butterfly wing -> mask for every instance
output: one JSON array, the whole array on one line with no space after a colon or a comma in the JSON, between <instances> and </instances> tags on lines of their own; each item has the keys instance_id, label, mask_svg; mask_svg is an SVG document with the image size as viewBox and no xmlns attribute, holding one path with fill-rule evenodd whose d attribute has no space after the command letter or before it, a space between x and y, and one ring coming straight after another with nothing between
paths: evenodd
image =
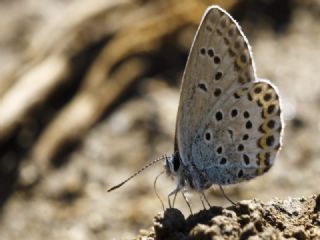
<instances>
[{"instance_id":1,"label":"butterfly wing","mask_svg":"<svg viewBox=\"0 0 320 240\"><path fill-rule=\"evenodd\" d=\"M207 9L204 15L197 32L192 45L183 78L182 82L180 100L176 125L176 151L179 151L182 161L186 163L192 159L191 153L191 149L196 132L205 120L211 110L226 102L227 92L233 91L244 84L246 81L251 82L255 80L255 74L250 49L245 37L237 24L228 13L218 7L213 6ZM242 64L241 56L247 60L248 64Z\"/></svg>"},{"instance_id":2,"label":"butterfly wing","mask_svg":"<svg viewBox=\"0 0 320 240\"><path fill-rule=\"evenodd\" d=\"M196 132L195 139L201 139L201 141L195 140L192 143L192 159L197 167L212 183L227 184L236 183L244 180L248 180L264 173L269 170L273 163L281 144L281 136L282 128L280 104L278 95L276 90L272 84L266 81L249 82L238 89L228 98L224 105L209 112L211 117Z\"/></svg>"},{"instance_id":3,"label":"butterfly wing","mask_svg":"<svg viewBox=\"0 0 320 240\"><path fill-rule=\"evenodd\" d=\"M228 13L216 6L212 6L206 11L199 27L190 52L183 78L179 108L177 117L175 150L179 152L182 162L186 166L191 165L201 172L213 183L218 183L222 184L236 182L255 174L262 164L252 164L246 165L247 169L252 169L247 173L242 168L241 155L237 155L236 149L240 143L239 141L244 125L248 120L240 117L231 122L228 117L229 111L233 110L232 106L236 106L240 116L242 110L250 108L251 124L255 127L265 121L259 117L268 105L259 106L243 96L236 98L236 94L249 94L257 83L250 47L239 26ZM251 153L258 147L255 143L260 135L251 134L250 138L244 143L244 152ZM267 88L273 96L278 96L273 86L263 81L263 89ZM275 155L268 157L270 165ZM278 134L273 142L280 142ZM276 120L281 123L279 115ZM279 101L273 103L278 106Z\"/></svg>"}]
</instances>

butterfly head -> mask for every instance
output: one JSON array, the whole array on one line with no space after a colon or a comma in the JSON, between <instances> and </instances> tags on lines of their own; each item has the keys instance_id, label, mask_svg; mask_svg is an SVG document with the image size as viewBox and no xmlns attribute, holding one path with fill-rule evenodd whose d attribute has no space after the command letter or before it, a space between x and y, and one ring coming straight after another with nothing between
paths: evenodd
<instances>
[{"instance_id":1,"label":"butterfly head","mask_svg":"<svg viewBox=\"0 0 320 240\"><path fill-rule=\"evenodd\" d=\"M167 175L173 177L178 176L180 172L181 168L181 160L179 154L180 153L175 153L170 157L166 157L165 159L165 163L164 165Z\"/></svg>"},{"instance_id":2,"label":"butterfly head","mask_svg":"<svg viewBox=\"0 0 320 240\"><path fill-rule=\"evenodd\" d=\"M167 176L168 176L177 181L177 189L181 190L182 189L188 190L192 189L199 190L207 189L210 186L206 180L201 178L196 172L190 172L182 162L179 152L175 152L171 157L166 157L165 159L165 163L164 165Z\"/></svg>"}]
</instances>

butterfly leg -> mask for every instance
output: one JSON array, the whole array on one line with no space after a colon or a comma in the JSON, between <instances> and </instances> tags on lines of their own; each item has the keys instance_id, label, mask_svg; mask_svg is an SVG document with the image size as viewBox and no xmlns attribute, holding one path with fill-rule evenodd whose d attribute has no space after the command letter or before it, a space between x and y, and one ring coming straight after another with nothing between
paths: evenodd
<instances>
[{"instance_id":1,"label":"butterfly leg","mask_svg":"<svg viewBox=\"0 0 320 240\"><path fill-rule=\"evenodd\" d=\"M210 209L211 207L211 205L204 193L205 192L201 192L201 194L209 207Z\"/></svg>"},{"instance_id":2,"label":"butterfly leg","mask_svg":"<svg viewBox=\"0 0 320 240\"><path fill-rule=\"evenodd\" d=\"M181 192L181 193L190 211L191 215L193 215L193 214L190 203L189 203L188 199L182 191Z\"/></svg>"},{"instance_id":3,"label":"butterfly leg","mask_svg":"<svg viewBox=\"0 0 320 240\"><path fill-rule=\"evenodd\" d=\"M202 195L199 195L200 197L201 202L204 210L206 210L206 207L202 198Z\"/></svg>"},{"instance_id":4,"label":"butterfly leg","mask_svg":"<svg viewBox=\"0 0 320 240\"><path fill-rule=\"evenodd\" d=\"M223 195L231 204L236 205L236 203L231 200L225 193L221 185L219 184L220 189Z\"/></svg>"},{"instance_id":5,"label":"butterfly leg","mask_svg":"<svg viewBox=\"0 0 320 240\"><path fill-rule=\"evenodd\" d=\"M169 208L175 207L174 206L177 194L180 190L179 186L178 188L177 188L168 194L168 202ZM173 194L174 196L172 206L171 203L170 198Z\"/></svg>"},{"instance_id":6,"label":"butterfly leg","mask_svg":"<svg viewBox=\"0 0 320 240\"><path fill-rule=\"evenodd\" d=\"M164 172L163 170L159 175L157 175L154 181L153 188L154 186L154 191L162 206L163 210L164 211L165 211L164 204L157 191L156 187L156 183L158 179Z\"/></svg>"},{"instance_id":7,"label":"butterfly leg","mask_svg":"<svg viewBox=\"0 0 320 240\"><path fill-rule=\"evenodd\" d=\"M178 191L176 192L175 192L173 200L172 207L174 207L177 195Z\"/></svg>"}]
</instances>

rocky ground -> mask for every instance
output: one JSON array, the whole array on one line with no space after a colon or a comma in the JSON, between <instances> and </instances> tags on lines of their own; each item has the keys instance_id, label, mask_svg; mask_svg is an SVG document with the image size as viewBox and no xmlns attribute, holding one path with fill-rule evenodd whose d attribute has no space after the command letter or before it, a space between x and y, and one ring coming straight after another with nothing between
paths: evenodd
<instances>
[{"instance_id":1,"label":"rocky ground","mask_svg":"<svg viewBox=\"0 0 320 240\"><path fill-rule=\"evenodd\" d=\"M201 239L205 240L210 239L249 239L253 240L264 239L295 239L299 240L312 239L320 239L320 195L304 198L290 198L286 200L273 200L265 204L258 200L253 200L241 201L230 207L213 207L199 212L186 218L179 210L174 208L168 209L163 213L157 215L154 220L152 231L141 231L140 236L136 239L166 239L170 240L183 239Z\"/></svg>"}]
</instances>

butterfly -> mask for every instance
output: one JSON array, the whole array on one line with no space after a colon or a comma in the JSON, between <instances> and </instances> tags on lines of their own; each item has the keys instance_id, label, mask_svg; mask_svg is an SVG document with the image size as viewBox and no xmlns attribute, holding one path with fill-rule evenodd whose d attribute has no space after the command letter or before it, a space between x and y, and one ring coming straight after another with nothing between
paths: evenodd
<instances>
[{"instance_id":1,"label":"butterfly","mask_svg":"<svg viewBox=\"0 0 320 240\"><path fill-rule=\"evenodd\" d=\"M254 178L265 173L272 167L281 146L281 138L283 130L283 124L279 94L275 86L266 80L260 79L256 76L254 63L250 46L238 23L224 10L217 6L211 6L205 12L198 29L191 48L182 80L181 92L176 124L174 151L171 157L162 157L147 165L147 167L160 160L165 159L164 167L168 175L176 179L177 186L168 196L175 195L188 189L196 190L201 193L215 184L219 186L233 184ZM141 172L140 170L128 180Z\"/></svg>"}]
</instances>

